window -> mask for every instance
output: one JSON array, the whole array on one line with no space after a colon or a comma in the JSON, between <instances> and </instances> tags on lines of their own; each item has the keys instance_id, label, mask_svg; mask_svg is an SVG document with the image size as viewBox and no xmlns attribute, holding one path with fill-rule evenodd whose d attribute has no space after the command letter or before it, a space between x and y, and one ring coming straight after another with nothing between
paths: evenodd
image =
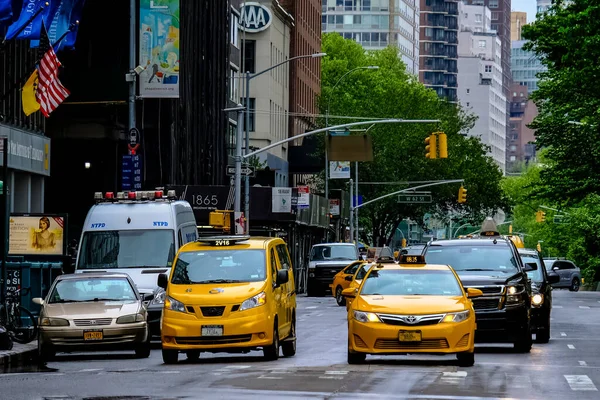
<instances>
[{"instance_id":1,"label":"window","mask_svg":"<svg viewBox=\"0 0 600 400\"><path fill-rule=\"evenodd\" d=\"M499 1L497 0L489 0L488 5L489 8L498 8L499 6Z\"/></svg>"},{"instance_id":2,"label":"window","mask_svg":"<svg viewBox=\"0 0 600 400\"><path fill-rule=\"evenodd\" d=\"M469 94L470 93L470 89L466 89L466 93Z\"/></svg>"},{"instance_id":3,"label":"window","mask_svg":"<svg viewBox=\"0 0 600 400\"><path fill-rule=\"evenodd\" d=\"M284 269L292 269L292 264L285 244L280 244L275 247L276 248L281 264Z\"/></svg>"},{"instance_id":4,"label":"window","mask_svg":"<svg viewBox=\"0 0 600 400\"><path fill-rule=\"evenodd\" d=\"M244 65L243 73L247 72L254 73L256 66L256 41L252 40L246 40L244 43L244 60L243 67Z\"/></svg>"},{"instance_id":5,"label":"window","mask_svg":"<svg viewBox=\"0 0 600 400\"><path fill-rule=\"evenodd\" d=\"M237 73L236 69L231 68L230 71L230 85L229 96L230 100L231 100L237 103L239 101L238 88L238 78L236 77Z\"/></svg>"},{"instance_id":6,"label":"window","mask_svg":"<svg viewBox=\"0 0 600 400\"><path fill-rule=\"evenodd\" d=\"M492 66L490 65L485 65L485 72L487 73L491 73L492 71Z\"/></svg>"},{"instance_id":7,"label":"window","mask_svg":"<svg viewBox=\"0 0 600 400\"><path fill-rule=\"evenodd\" d=\"M231 15L231 25L230 30L231 28L230 37L230 43L236 47L237 48L239 48L239 16L236 14L232 12Z\"/></svg>"},{"instance_id":8,"label":"window","mask_svg":"<svg viewBox=\"0 0 600 400\"><path fill-rule=\"evenodd\" d=\"M478 22L482 22L482 14L475 14L475 21Z\"/></svg>"},{"instance_id":9,"label":"window","mask_svg":"<svg viewBox=\"0 0 600 400\"><path fill-rule=\"evenodd\" d=\"M246 118L244 118L244 131L254 132L255 130L255 119L256 99L254 98L250 98L249 101L249 107L250 111L249 120L249 127L246 127ZM246 98L242 98L242 103L245 107L246 105Z\"/></svg>"},{"instance_id":10,"label":"window","mask_svg":"<svg viewBox=\"0 0 600 400\"><path fill-rule=\"evenodd\" d=\"M466 107L470 107L470 102L467 102L466 105Z\"/></svg>"},{"instance_id":11,"label":"window","mask_svg":"<svg viewBox=\"0 0 600 400\"><path fill-rule=\"evenodd\" d=\"M478 43L478 47L481 48L486 48L486 41L484 40L479 40Z\"/></svg>"},{"instance_id":12,"label":"window","mask_svg":"<svg viewBox=\"0 0 600 400\"><path fill-rule=\"evenodd\" d=\"M49 303L88 302L95 302L99 299L106 301L130 301L137 300L137 296L129 281L124 278L83 278L81 279L71 279L59 281L54 288L49 298Z\"/></svg>"}]
</instances>

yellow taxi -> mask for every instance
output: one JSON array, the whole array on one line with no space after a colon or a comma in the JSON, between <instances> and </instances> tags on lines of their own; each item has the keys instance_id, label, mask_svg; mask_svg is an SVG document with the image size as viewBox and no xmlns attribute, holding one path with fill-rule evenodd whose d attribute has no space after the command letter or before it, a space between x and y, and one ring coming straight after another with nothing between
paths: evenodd
<instances>
[{"instance_id":1,"label":"yellow taxi","mask_svg":"<svg viewBox=\"0 0 600 400\"><path fill-rule=\"evenodd\" d=\"M472 366L474 362L474 337L476 328L475 313L470 299L482 295L481 290L469 288L465 291L457 275L450 266L426 264L424 256L412 256L402 255L399 263L375 264L368 272L359 288L349 288L343 291L345 298L353 299L348 312L348 364L364 363L367 354L398 354L427 353L440 354L455 353L460 366Z\"/></svg>"},{"instance_id":2,"label":"yellow taxi","mask_svg":"<svg viewBox=\"0 0 600 400\"><path fill-rule=\"evenodd\" d=\"M185 352L188 359L197 359L201 352L247 353L252 350L262 349L265 359L278 360L280 346L284 356L293 356L296 352L296 294L291 261L286 243L281 238L240 236L217 236L201 238L182 247L176 255L171 273L159 275L158 285L166 290L165 300L161 323L162 360L167 364L177 363L179 352Z\"/></svg>"},{"instance_id":3,"label":"yellow taxi","mask_svg":"<svg viewBox=\"0 0 600 400\"><path fill-rule=\"evenodd\" d=\"M333 279L333 283L330 286L332 294L336 301L339 306L344 306L346 303L345 299L342 295L342 291L348 287L352 281L353 276L356 272L359 266L367 261L360 260L351 263L335 275Z\"/></svg>"},{"instance_id":4,"label":"yellow taxi","mask_svg":"<svg viewBox=\"0 0 600 400\"><path fill-rule=\"evenodd\" d=\"M369 263L365 263L359 267L353 276L351 276L350 283L348 288L355 289L359 288L362 281L371 267L377 264ZM346 304L346 310L349 310L350 305L353 299L347 299ZM379 259L379 262L385 262L387 261ZM392 258L391 261L388 260L387 262L394 262Z\"/></svg>"}]
</instances>

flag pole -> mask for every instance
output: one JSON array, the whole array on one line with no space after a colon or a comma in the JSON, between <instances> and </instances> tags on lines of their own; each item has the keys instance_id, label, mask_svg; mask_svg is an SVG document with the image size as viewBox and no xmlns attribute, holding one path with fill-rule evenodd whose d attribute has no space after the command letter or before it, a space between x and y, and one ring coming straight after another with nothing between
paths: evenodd
<instances>
[{"instance_id":1,"label":"flag pole","mask_svg":"<svg viewBox=\"0 0 600 400\"><path fill-rule=\"evenodd\" d=\"M49 2L45 2L45 6L41 6L28 21L24 24L19 29L15 34L14 37L17 37L29 24L33 22L33 21L45 8L49 6ZM1 46L4 47L6 42L6 37L2 42Z\"/></svg>"}]
</instances>

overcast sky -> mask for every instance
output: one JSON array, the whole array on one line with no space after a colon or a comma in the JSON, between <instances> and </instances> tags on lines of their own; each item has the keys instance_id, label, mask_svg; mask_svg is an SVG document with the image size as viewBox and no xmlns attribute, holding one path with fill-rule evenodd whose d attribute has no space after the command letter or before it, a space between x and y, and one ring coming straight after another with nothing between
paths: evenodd
<instances>
[{"instance_id":1,"label":"overcast sky","mask_svg":"<svg viewBox=\"0 0 600 400\"><path fill-rule=\"evenodd\" d=\"M537 5L536 4L536 0L512 0L512 11L522 11L527 12L527 21L532 23L535 19Z\"/></svg>"}]
</instances>

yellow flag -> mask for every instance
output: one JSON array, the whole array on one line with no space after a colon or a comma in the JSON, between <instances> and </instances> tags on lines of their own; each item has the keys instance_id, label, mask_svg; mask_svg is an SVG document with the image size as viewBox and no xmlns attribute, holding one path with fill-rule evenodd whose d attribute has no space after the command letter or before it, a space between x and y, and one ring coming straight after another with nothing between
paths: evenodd
<instances>
[{"instance_id":1,"label":"yellow flag","mask_svg":"<svg viewBox=\"0 0 600 400\"><path fill-rule=\"evenodd\" d=\"M28 116L40 109L40 105L37 100L35 95L37 90L38 80L38 72L36 68L25 84L22 89L22 104L24 113Z\"/></svg>"}]
</instances>

